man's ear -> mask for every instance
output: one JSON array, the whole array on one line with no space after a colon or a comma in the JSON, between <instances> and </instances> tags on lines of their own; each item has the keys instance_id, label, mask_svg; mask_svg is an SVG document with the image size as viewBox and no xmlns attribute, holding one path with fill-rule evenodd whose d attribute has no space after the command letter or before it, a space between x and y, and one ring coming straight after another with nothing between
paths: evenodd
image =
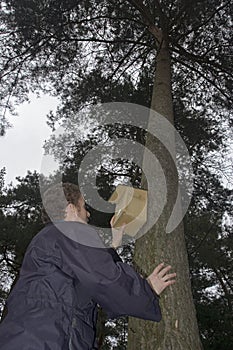
<instances>
[{"instance_id":1,"label":"man's ear","mask_svg":"<svg viewBox=\"0 0 233 350\"><path fill-rule=\"evenodd\" d=\"M71 210L72 208L72 204L70 203L68 203L67 207L66 205L66 210Z\"/></svg>"},{"instance_id":2,"label":"man's ear","mask_svg":"<svg viewBox=\"0 0 233 350\"><path fill-rule=\"evenodd\" d=\"M73 206L74 205L70 203L66 206L65 211L65 215L70 214L74 211Z\"/></svg>"}]
</instances>

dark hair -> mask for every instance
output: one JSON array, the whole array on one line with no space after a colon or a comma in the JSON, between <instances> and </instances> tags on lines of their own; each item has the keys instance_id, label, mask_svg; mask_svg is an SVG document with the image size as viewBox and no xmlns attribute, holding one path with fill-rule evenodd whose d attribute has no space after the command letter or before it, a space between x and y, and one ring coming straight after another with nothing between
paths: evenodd
<instances>
[{"instance_id":1,"label":"dark hair","mask_svg":"<svg viewBox=\"0 0 233 350\"><path fill-rule=\"evenodd\" d=\"M46 190L42 196L43 204L41 214L42 222L45 224L50 222L64 219L66 206L69 204L74 204L77 208L79 205L79 200L81 197L81 193L79 188L77 185L70 183L64 183L58 184L52 186Z\"/></svg>"}]
</instances>

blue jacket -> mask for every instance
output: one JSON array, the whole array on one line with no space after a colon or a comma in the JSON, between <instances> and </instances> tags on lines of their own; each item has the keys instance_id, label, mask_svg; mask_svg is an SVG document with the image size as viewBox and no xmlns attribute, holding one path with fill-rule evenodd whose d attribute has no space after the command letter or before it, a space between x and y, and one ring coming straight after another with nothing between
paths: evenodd
<instances>
[{"instance_id":1,"label":"blue jacket","mask_svg":"<svg viewBox=\"0 0 233 350\"><path fill-rule=\"evenodd\" d=\"M20 272L19 278L7 300L8 313L0 325L0 350L85 350L96 349L95 340L97 313L97 303L106 311L109 318L116 318L120 316L127 315L154 321L160 321L161 315L158 298L146 280L141 277L130 265L123 263L114 249L104 247L96 231L89 225L76 222L61 222L61 226L49 224L33 238L26 252ZM91 246L85 245L91 241L95 243Z\"/></svg>"}]
</instances>

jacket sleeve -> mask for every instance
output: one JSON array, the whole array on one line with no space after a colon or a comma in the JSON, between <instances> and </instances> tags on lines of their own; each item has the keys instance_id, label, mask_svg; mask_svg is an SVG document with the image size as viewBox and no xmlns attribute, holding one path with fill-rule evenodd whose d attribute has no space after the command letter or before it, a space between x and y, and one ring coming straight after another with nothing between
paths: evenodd
<instances>
[{"instance_id":1,"label":"jacket sleeve","mask_svg":"<svg viewBox=\"0 0 233 350\"><path fill-rule=\"evenodd\" d=\"M159 305L159 299L152 289L147 281L143 278L129 265L122 262L118 254L112 248L97 248L85 246L65 237L61 247L62 263L61 267L64 272L69 274L87 288L87 292L93 300L101 306L106 312L109 318L114 318L127 315L159 322L161 319L161 313Z\"/></svg>"}]
</instances>

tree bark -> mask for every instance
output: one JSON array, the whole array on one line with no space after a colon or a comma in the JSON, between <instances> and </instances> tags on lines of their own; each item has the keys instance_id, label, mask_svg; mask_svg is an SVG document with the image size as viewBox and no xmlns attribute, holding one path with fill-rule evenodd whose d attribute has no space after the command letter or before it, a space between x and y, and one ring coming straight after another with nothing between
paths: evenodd
<instances>
[{"instance_id":1,"label":"tree bark","mask_svg":"<svg viewBox=\"0 0 233 350\"><path fill-rule=\"evenodd\" d=\"M140 266L141 272L147 277L159 263L163 262L172 266L172 271L177 273L176 283L165 290L160 297L160 303L162 311L162 321L158 324L154 322L141 320L130 317L129 322L128 350L200 350L202 347L200 340L190 282L189 267L182 223L171 233L166 233L166 227L177 193L177 179L176 170L164 148L155 138L148 134L146 141L146 147L150 149L156 156L161 164L166 177L167 195L167 202L161 215L153 227L142 237L136 241L134 256L134 260L135 266ZM151 108L165 117L173 124L173 108L171 88L171 61L168 46L163 41L157 55L156 70ZM143 166L149 166L149 162L144 157ZM146 187L146 179L144 178L142 187ZM151 207L149 199L148 207ZM150 121L148 128L150 131Z\"/></svg>"}]
</instances>

